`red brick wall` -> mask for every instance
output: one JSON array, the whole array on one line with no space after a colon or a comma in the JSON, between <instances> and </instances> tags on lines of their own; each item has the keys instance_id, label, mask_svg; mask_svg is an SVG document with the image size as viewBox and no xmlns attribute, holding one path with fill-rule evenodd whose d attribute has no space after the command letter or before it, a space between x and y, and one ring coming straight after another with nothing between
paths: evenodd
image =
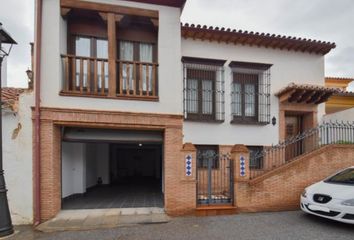
<instances>
[{"instance_id":1,"label":"red brick wall","mask_svg":"<svg viewBox=\"0 0 354 240\"><path fill-rule=\"evenodd\" d=\"M235 188L236 205L241 212L270 211L298 209L300 195L304 188L314 183L319 181L341 169L354 165L354 145L329 145L301 157L294 161L268 173L250 181L235 181Z\"/></svg>"},{"instance_id":2,"label":"red brick wall","mask_svg":"<svg viewBox=\"0 0 354 240\"><path fill-rule=\"evenodd\" d=\"M194 154L193 160L195 157L195 149L191 148L182 149L182 129L183 117L178 115L140 113L118 112L94 111L73 109L41 108L41 131L40 135L41 147L40 153L41 159L40 190L41 188L41 217L42 221L55 217L61 208L61 144L60 127L65 126L74 126L98 128L106 128L144 130L158 130L164 132L164 159L165 181L165 210L169 213L175 215L186 214L195 209L196 200L195 177L195 172L189 177L183 177L184 165L184 154L189 153Z\"/></svg>"}]
</instances>

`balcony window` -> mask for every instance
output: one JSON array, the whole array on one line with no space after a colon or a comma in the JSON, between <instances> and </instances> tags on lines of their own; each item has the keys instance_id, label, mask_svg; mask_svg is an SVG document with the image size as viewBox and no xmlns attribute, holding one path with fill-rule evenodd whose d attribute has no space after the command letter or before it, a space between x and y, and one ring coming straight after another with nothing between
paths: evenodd
<instances>
[{"instance_id":1,"label":"balcony window","mask_svg":"<svg viewBox=\"0 0 354 240\"><path fill-rule=\"evenodd\" d=\"M98 91L101 91L102 86L103 87L102 91L107 91L108 83L108 61L95 61L95 59L108 59L108 43L107 39L101 39L93 37L75 36L75 40L74 46L76 59L76 63L75 86L79 91L81 78L80 75L81 70L83 71L82 75L83 75L82 80L83 88L86 89L92 83L89 83L90 79L89 79L92 74L91 69L95 68L94 64L97 63L97 69L100 69L97 74L97 78L101 80L96 83ZM81 60L82 62L82 69L81 66Z\"/></svg>"},{"instance_id":2,"label":"balcony window","mask_svg":"<svg viewBox=\"0 0 354 240\"><path fill-rule=\"evenodd\" d=\"M224 121L224 90L223 67L224 61L217 60L213 61L190 58L183 58L184 64L184 115L187 120L204 121Z\"/></svg>"},{"instance_id":3,"label":"balcony window","mask_svg":"<svg viewBox=\"0 0 354 240\"><path fill-rule=\"evenodd\" d=\"M89 96L99 97L120 98L153 101L158 101L158 74L157 51L158 25L157 19L145 16L101 12L92 10L76 9L72 9L66 12L65 19L67 21L68 39L67 54L62 54L63 70L62 95ZM137 10L139 14L145 15L145 13ZM153 13L158 15L158 11Z\"/></svg>"},{"instance_id":4,"label":"balcony window","mask_svg":"<svg viewBox=\"0 0 354 240\"><path fill-rule=\"evenodd\" d=\"M144 43L125 41L119 41L119 60L121 63L122 89L126 92L132 92L137 89L138 95L140 92L139 86L141 85L141 91L144 93L148 92L152 92L153 88L153 75L154 77L153 70L154 65L153 60L153 51L154 45L149 43Z\"/></svg>"},{"instance_id":5,"label":"balcony window","mask_svg":"<svg viewBox=\"0 0 354 240\"><path fill-rule=\"evenodd\" d=\"M232 123L252 124L256 123L261 124L266 124L270 123L270 70L271 65L267 64L250 63L240 62L231 62L230 66L232 70L231 99L231 103Z\"/></svg>"}]
</instances>

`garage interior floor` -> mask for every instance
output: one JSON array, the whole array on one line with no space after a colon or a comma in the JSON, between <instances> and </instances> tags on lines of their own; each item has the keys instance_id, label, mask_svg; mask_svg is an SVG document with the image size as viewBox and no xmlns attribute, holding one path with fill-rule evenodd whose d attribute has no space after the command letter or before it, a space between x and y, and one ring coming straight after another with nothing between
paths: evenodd
<instances>
[{"instance_id":1,"label":"garage interior floor","mask_svg":"<svg viewBox=\"0 0 354 240\"><path fill-rule=\"evenodd\" d=\"M161 191L161 180L143 179L132 178L123 182L107 185L97 186L87 190L86 194L72 196L62 200L62 210L85 209L95 209L118 208L129 208L152 207L156 207L163 208L163 194Z\"/></svg>"}]
</instances>

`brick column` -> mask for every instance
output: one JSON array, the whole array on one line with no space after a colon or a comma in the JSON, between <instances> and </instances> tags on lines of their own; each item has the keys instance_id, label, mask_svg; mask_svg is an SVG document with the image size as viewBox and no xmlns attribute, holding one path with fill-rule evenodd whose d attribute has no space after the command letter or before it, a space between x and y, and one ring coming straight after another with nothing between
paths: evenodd
<instances>
[{"instance_id":1,"label":"brick column","mask_svg":"<svg viewBox=\"0 0 354 240\"><path fill-rule=\"evenodd\" d=\"M54 217L60 211L61 207L61 167L60 158L61 153L60 146L61 139L60 134L60 128L56 126L50 121L42 121L41 124L41 192L41 220L44 221Z\"/></svg>"},{"instance_id":2,"label":"brick column","mask_svg":"<svg viewBox=\"0 0 354 240\"><path fill-rule=\"evenodd\" d=\"M164 177L165 185L165 211L170 215L177 215L194 214L196 206L196 154L196 150L193 144L184 144L181 150L182 138L182 129L167 128L165 131L165 155L164 161L165 179ZM186 158L190 156L191 166L191 173L186 174Z\"/></svg>"},{"instance_id":3,"label":"brick column","mask_svg":"<svg viewBox=\"0 0 354 240\"><path fill-rule=\"evenodd\" d=\"M231 157L234 163L234 205L237 207L241 207L247 205L247 204L248 196L247 198L248 190L248 182L250 178L249 157L249 152L246 146L244 145L234 145L232 149L231 150ZM245 169L240 169L243 167ZM241 164L242 161L242 166Z\"/></svg>"},{"instance_id":4,"label":"brick column","mask_svg":"<svg viewBox=\"0 0 354 240\"><path fill-rule=\"evenodd\" d=\"M196 181L196 173L197 175L196 166L197 162L196 161L196 150L195 146L191 143L185 143L181 151L182 153L182 157L181 164L180 164L182 168L180 172L181 174L181 180L184 181ZM187 165L188 163L186 162L190 159L191 164ZM189 168L186 167L190 167L190 173L188 173Z\"/></svg>"}]
</instances>

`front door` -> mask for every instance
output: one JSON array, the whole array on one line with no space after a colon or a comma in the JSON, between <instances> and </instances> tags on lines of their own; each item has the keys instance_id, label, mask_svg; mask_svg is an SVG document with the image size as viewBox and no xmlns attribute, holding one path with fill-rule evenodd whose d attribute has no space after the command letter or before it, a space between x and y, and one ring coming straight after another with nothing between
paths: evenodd
<instances>
[{"instance_id":1,"label":"front door","mask_svg":"<svg viewBox=\"0 0 354 240\"><path fill-rule=\"evenodd\" d=\"M303 141L299 140L295 140L296 136L297 136L302 133L303 127L303 117L300 115L292 115L290 116L286 116L285 119L285 140L287 144L285 151L285 157L286 161L289 161L294 158L302 154L303 150Z\"/></svg>"}]
</instances>

